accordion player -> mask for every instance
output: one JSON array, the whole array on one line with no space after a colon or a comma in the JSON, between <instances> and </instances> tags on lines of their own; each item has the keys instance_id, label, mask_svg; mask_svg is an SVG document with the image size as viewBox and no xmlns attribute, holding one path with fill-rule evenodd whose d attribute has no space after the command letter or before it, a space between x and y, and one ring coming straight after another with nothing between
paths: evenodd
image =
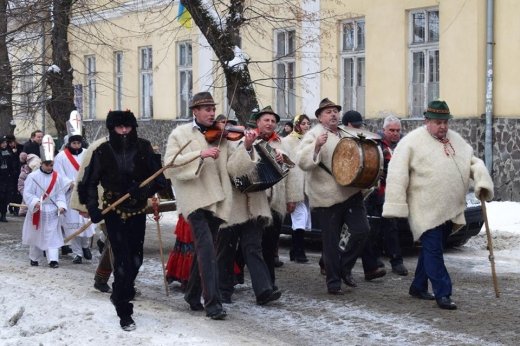
<instances>
[{"instance_id":1,"label":"accordion player","mask_svg":"<svg viewBox=\"0 0 520 346\"><path fill-rule=\"evenodd\" d=\"M242 193L253 192L265 190L271 187L280 181L288 175L289 169L293 168L295 164L284 154L283 157L283 163L278 163L275 158L275 149L270 146L265 140L253 145L259 155L260 159L255 168L252 172L246 175L232 178L233 185Z\"/></svg>"}]
</instances>

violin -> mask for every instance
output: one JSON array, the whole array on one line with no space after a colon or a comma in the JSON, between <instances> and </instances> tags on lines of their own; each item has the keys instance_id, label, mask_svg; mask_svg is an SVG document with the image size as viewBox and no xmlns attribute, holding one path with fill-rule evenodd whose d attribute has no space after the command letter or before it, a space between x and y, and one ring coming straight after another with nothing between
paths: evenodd
<instances>
[{"instance_id":1,"label":"violin","mask_svg":"<svg viewBox=\"0 0 520 346\"><path fill-rule=\"evenodd\" d=\"M243 126L229 124L221 122L216 122L212 127L208 128L204 134L205 138L208 143L214 143L222 138L226 138L227 140L234 141L240 140L244 135L245 127Z\"/></svg>"}]
</instances>

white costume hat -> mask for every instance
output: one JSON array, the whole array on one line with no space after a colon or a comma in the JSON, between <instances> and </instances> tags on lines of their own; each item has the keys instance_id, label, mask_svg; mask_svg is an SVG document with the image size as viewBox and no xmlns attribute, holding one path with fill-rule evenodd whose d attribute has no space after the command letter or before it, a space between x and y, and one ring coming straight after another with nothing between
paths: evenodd
<instances>
[{"instance_id":1,"label":"white costume hat","mask_svg":"<svg viewBox=\"0 0 520 346\"><path fill-rule=\"evenodd\" d=\"M67 132L69 140L73 136L82 136L82 122L81 117L78 111L74 110L70 113L70 115L69 119L66 124L67 126Z\"/></svg>"},{"instance_id":2,"label":"white costume hat","mask_svg":"<svg viewBox=\"0 0 520 346\"><path fill-rule=\"evenodd\" d=\"M54 161L55 145L53 138L49 135L44 135L40 149L40 155L42 162L45 161Z\"/></svg>"}]
</instances>

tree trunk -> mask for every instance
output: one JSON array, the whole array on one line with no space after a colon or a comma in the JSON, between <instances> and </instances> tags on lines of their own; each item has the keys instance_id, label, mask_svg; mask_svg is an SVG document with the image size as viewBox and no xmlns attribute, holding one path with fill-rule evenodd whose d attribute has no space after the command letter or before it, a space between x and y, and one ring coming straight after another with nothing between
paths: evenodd
<instances>
[{"instance_id":1,"label":"tree trunk","mask_svg":"<svg viewBox=\"0 0 520 346\"><path fill-rule=\"evenodd\" d=\"M12 98L13 89L12 80L12 70L9 58L7 44L7 9L8 1L4 0L0 0L0 135L10 134L12 131L10 124L13 119Z\"/></svg>"},{"instance_id":2,"label":"tree trunk","mask_svg":"<svg viewBox=\"0 0 520 346\"><path fill-rule=\"evenodd\" d=\"M51 99L47 101L46 108L54 122L60 139L66 134L66 123L69 118L70 112L75 109L74 101L73 72L70 61L70 51L68 41L68 29L70 22L71 8L74 0L53 0L52 18L54 22L51 34L52 52L52 64L57 66L59 70L50 68L47 72L47 82L51 89L52 93Z\"/></svg>"},{"instance_id":3,"label":"tree trunk","mask_svg":"<svg viewBox=\"0 0 520 346\"><path fill-rule=\"evenodd\" d=\"M240 123L246 124L253 110L258 108L258 103L247 64L240 65L240 67L229 67L227 63L235 58L234 47L239 46L240 38L240 28L244 21L242 16L244 5L244 0L230 0L229 13L225 20L226 25L222 27L215 22L212 16L203 6L201 0L181 0L181 2L190 13L195 23L206 38L215 53L224 72L226 79L227 96L229 104L235 112Z\"/></svg>"}]
</instances>

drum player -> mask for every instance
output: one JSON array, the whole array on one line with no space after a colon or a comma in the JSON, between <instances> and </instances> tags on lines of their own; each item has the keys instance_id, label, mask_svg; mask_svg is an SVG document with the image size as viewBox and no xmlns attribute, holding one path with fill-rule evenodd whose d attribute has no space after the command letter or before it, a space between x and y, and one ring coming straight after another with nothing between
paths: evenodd
<instances>
[{"instance_id":1,"label":"drum player","mask_svg":"<svg viewBox=\"0 0 520 346\"><path fill-rule=\"evenodd\" d=\"M340 285L342 280L347 286L356 287L351 271L357 259L361 254L368 237L369 229L361 188L342 186L337 183L331 172L332 158L334 150L339 141L345 134L339 127L341 107L325 97L320 103L315 113L319 123L306 134L302 141L299 153L296 158L296 162L305 173L305 190L308 194L310 205L315 211L318 223L322 229L323 256L326 273L326 286L329 294L338 295L345 294ZM351 233L349 251L341 252L338 245L343 224L347 225Z\"/></svg>"},{"instance_id":2,"label":"drum player","mask_svg":"<svg viewBox=\"0 0 520 346\"><path fill-rule=\"evenodd\" d=\"M370 281L383 276L386 275L386 270L380 267L378 263L378 258L375 249L374 241L372 236L369 236L361 254L361 259L366 281ZM342 124L347 132L351 129L360 129L364 126L362 115L358 112L354 110L349 110L343 114L342 120ZM364 190L364 197L372 191L370 190ZM375 231L371 229L371 234ZM365 202L368 197L364 198Z\"/></svg>"}]
</instances>

